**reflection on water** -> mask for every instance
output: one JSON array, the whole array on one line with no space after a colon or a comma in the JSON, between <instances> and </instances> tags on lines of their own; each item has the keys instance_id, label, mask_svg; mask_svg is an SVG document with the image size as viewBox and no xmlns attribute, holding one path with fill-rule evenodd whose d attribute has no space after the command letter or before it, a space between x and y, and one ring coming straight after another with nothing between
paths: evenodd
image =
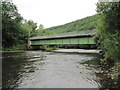
<instances>
[{"instance_id":1,"label":"reflection on water","mask_svg":"<svg viewBox=\"0 0 120 90\"><path fill-rule=\"evenodd\" d=\"M104 86L102 82L100 81L102 80L100 76L96 75L96 69L92 67L88 67L88 63L91 63L90 61L92 60L92 66L94 62L96 64L97 64L96 61L98 61L100 57L99 56L98 54L85 54L67 53L61 53L51 52L33 51L29 51L25 52L9 52L3 53L2 66L3 67L2 80L3 88L18 88L16 87L23 88L66 88L91 88L98 88ZM87 64L83 62L85 62L86 60ZM103 79L104 81L104 76Z\"/></svg>"},{"instance_id":2,"label":"reflection on water","mask_svg":"<svg viewBox=\"0 0 120 90\"><path fill-rule=\"evenodd\" d=\"M22 79L26 78L30 73L34 73L34 71L38 69L37 68L35 65L35 64L39 64L41 66L45 63L41 62L37 63L37 61L43 61L44 59L43 55L37 52L29 52L31 53L27 52L22 53L20 52L15 53L13 52L8 52L10 53L6 52L8 53L3 53L2 66L3 71L2 74L2 79L3 89L4 87L7 88L13 88L18 87L18 84L22 82ZM38 54L40 55L37 55Z\"/></svg>"}]
</instances>

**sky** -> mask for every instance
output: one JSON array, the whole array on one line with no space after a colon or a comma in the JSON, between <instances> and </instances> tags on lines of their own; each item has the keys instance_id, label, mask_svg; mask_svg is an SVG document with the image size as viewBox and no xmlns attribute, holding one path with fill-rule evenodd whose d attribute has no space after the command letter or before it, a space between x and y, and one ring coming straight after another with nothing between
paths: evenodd
<instances>
[{"instance_id":1,"label":"sky","mask_svg":"<svg viewBox=\"0 0 120 90\"><path fill-rule=\"evenodd\" d=\"M96 14L96 4L98 0L12 0L15 5L17 6L18 10L18 11L24 19L31 20L32 20L37 23L38 23L38 25L42 24L45 28L48 28L53 26L62 25L66 23L67 23L83 18L87 16L90 16Z\"/></svg>"}]
</instances>

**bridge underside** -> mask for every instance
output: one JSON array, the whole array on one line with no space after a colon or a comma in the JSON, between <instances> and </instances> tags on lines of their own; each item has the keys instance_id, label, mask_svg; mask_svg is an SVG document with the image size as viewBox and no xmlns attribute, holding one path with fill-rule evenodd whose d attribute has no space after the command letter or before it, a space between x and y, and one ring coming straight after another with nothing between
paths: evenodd
<instances>
[{"instance_id":1,"label":"bridge underside","mask_svg":"<svg viewBox=\"0 0 120 90\"><path fill-rule=\"evenodd\" d=\"M87 44L95 44L95 43L92 37L90 36L88 37L81 37L67 38L57 38L47 39L43 39L31 40L31 46L44 45L73 45L71 44L75 45L76 43L76 45Z\"/></svg>"}]
</instances>

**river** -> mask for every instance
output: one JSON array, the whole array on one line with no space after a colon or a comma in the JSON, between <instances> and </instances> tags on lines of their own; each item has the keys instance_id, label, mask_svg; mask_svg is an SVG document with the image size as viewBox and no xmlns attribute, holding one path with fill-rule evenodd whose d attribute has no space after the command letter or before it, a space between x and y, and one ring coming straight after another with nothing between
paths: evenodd
<instances>
[{"instance_id":1,"label":"river","mask_svg":"<svg viewBox=\"0 0 120 90\"><path fill-rule=\"evenodd\" d=\"M67 50L70 51L66 53L67 49L66 48L66 51L64 50L47 52L43 51L34 51L16 52L3 52L2 56L2 67L3 71L2 76L2 83L3 88L101 88L102 86L101 82L100 81L100 77L97 76L95 72L96 72L96 69L92 67L88 67L87 64L81 64L86 61L90 61L94 60L97 61L101 58L100 57L98 53L95 53L99 51L95 50L91 51L91 54L89 50L82 50L81 53L73 50L74 53L69 53L71 50Z\"/></svg>"}]
</instances>

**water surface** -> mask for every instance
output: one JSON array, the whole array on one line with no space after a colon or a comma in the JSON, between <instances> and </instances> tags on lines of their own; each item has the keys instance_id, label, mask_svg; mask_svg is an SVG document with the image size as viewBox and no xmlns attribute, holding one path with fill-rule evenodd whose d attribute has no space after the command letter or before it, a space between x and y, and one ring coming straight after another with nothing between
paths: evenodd
<instances>
[{"instance_id":1,"label":"water surface","mask_svg":"<svg viewBox=\"0 0 120 90\"><path fill-rule=\"evenodd\" d=\"M25 52L9 52L3 53L3 61L2 59L3 67L3 88L97 88L101 87L101 85L99 81L99 77L96 76L95 71L97 71L93 68L88 67L80 63L90 60L99 60L99 55L94 53L90 54L91 53L87 54L81 53L83 54L71 53L62 53L52 52L34 51L27 51Z\"/></svg>"}]
</instances>

